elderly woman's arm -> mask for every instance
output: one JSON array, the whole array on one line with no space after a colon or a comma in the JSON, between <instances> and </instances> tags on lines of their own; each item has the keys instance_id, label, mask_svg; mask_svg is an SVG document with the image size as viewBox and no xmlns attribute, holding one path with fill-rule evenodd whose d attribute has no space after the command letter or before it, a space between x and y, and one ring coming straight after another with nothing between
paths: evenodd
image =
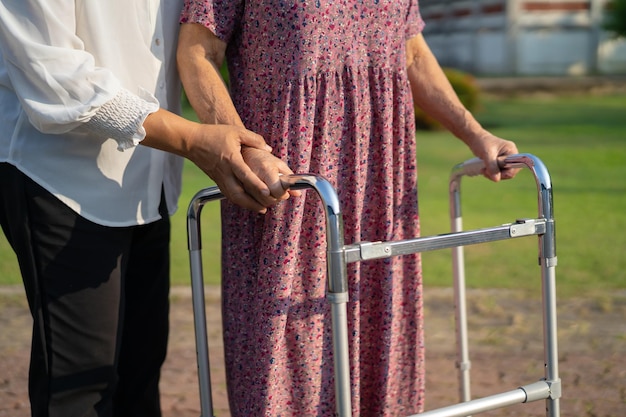
<instances>
[{"instance_id":1,"label":"elderly woman's arm","mask_svg":"<svg viewBox=\"0 0 626 417\"><path fill-rule=\"evenodd\" d=\"M227 45L206 27L195 23L183 23L180 29L177 57L178 68L185 91L191 104L202 123L213 124L244 125L235 107L219 70L223 62ZM298 196L299 192L286 193L278 176L293 173L285 163L268 152L256 148L244 147L242 153L245 161L250 167L268 186L272 196L278 199L286 199L290 194Z\"/></svg>"},{"instance_id":2,"label":"elderly woman's arm","mask_svg":"<svg viewBox=\"0 0 626 417\"><path fill-rule=\"evenodd\" d=\"M484 129L460 101L442 69L425 41L424 37L420 34L410 39L407 43L407 71L415 104L437 120L447 129L466 144L474 154L485 162L486 168L485 176L494 181L511 178L519 171L515 169L500 170L497 161L499 157L517 153L517 147L513 142L499 138Z\"/></svg>"},{"instance_id":3,"label":"elderly woman's arm","mask_svg":"<svg viewBox=\"0 0 626 417\"><path fill-rule=\"evenodd\" d=\"M211 124L227 124L244 126L234 106L226 86L219 70L224 60L227 44L216 36L208 29L200 24L192 23L185 23L181 25L177 53L177 60L179 72L189 101L196 112L201 122Z\"/></svg>"}]
</instances>

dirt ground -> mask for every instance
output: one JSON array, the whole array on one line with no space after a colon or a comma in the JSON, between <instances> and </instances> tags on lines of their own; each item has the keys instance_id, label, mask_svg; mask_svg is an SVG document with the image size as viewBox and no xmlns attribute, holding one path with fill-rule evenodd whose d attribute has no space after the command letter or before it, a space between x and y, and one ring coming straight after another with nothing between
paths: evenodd
<instances>
[{"instance_id":1,"label":"dirt ground","mask_svg":"<svg viewBox=\"0 0 626 417\"><path fill-rule=\"evenodd\" d=\"M585 298L560 301L558 306L560 375L562 380L561 416L566 417L623 417L626 413L626 291L619 293L599 294ZM472 393L475 398L511 390L543 378L543 346L540 296L507 290L471 290L467 297L469 322ZM171 327L172 331L168 358L163 370L162 383L162 404L165 417L196 417L200 415L191 297L189 288L175 287L172 293ZM31 322L21 288L0 288L0 417L28 417L27 376ZM425 289L427 359L427 410L456 403L458 389L456 372L452 293L450 289ZM219 417L229 416L221 357L222 351L218 287L207 287L206 295L215 415ZM544 400L533 403L517 405L480 414L495 417L545 416Z\"/></svg>"}]
</instances>

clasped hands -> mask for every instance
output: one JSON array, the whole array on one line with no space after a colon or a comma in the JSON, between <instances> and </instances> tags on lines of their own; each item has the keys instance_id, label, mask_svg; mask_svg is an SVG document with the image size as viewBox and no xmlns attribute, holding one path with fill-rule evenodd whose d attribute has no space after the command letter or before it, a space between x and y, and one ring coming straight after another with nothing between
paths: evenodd
<instances>
[{"instance_id":1,"label":"clasped hands","mask_svg":"<svg viewBox=\"0 0 626 417\"><path fill-rule=\"evenodd\" d=\"M260 135L241 127L226 125L202 125L202 129L211 129L212 135L204 137L203 146L195 151L190 159L215 181L220 190L228 200L244 208L260 213L265 213L268 208L292 196L298 196L302 192L295 190L291 190L280 180L280 176L294 174L286 163L272 154L271 149Z\"/></svg>"}]
</instances>

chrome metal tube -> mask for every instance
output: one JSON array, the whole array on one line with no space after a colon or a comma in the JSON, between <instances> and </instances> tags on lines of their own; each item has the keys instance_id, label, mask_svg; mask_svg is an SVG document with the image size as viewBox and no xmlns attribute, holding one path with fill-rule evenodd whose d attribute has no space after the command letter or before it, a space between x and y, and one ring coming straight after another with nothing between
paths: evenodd
<instances>
[{"instance_id":1,"label":"chrome metal tube","mask_svg":"<svg viewBox=\"0 0 626 417\"><path fill-rule=\"evenodd\" d=\"M333 357L335 377L336 401L336 412L339 417L348 417L352 414L351 405L347 314L348 291L346 261L344 254L344 236L343 219L337 194L328 181L319 176L306 174L282 176L283 185L290 189L314 189L323 203L326 216L328 263L328 281L327 296L331 306L331 313L333 341ZM192 285L192 295L196 340L201 406L201 417L208 417L213 415L207 333L202 270L200 216L203 205L210 201L219 200L224 197L216 186L199 191L193 198L189 206L187 216L188 245L190 253L190 261Z\"/></svg>"},{"instance_id":2,"label":"chrome metal tube","mask_svg":"<svg viewBox=\"0 0 626 417\"><path fill-rule=\"evenodd\" d=\"M408 417L465 417L474 414L493 410L512 405L535 401L547 398L550 394L550 389L547 383L539 381L519 388L515 390L489 396L482 398L444 407L418 414Z\"/></svg>"},{"instance_id":3,"label":"chrome metal tube","mask_svg":"<svg viewBox=\"0 0 626 417\"><path fill-rule=\"evenodd\" d=\"M456 353L457 357L456 364L459 381L459 400L465 402L471 400L471 388L470 375L471 363L469 355L467 315L465 275L464 262L464 246L452 247L453 288L454 290L455 330L457 345ZM451 229L453 233L462 231L462 217L451 218ZM460 206L457 211L460 213Z\"/></svg>"},{"instance_id":4,"label":"chrome metal tube","mask_svg":"<svg viewBox=\"0 0 626 417\"><path fill-rule=\"evenodd\" d=\"M545 377L546 383L550 388L550 395L546 398L547 417L560 417L559 399L561 395L561 383L558 371L557 325L555 270L557 262L555 232L553 213L553 200L551 179L548 170L540 159L530 154L510 155L501 162L501 167L512 168L528 168L532 173L537 184L539 221L544 223L545 228L539 234L539 260L542 272L542 288ZM453 253L453 268L455 288L455 306L457 337L457 362L459 366L460 401L467 401L469 397L469 366L462 365L469 362L467 355L467 320L464 300L465 294L465 278L462 248L454 248ZM462 176L472 176L481 175L484 165L480 159L474 158L454 167L451 174L449 187L451 227L453 233L461 233L460 185Z\"/></svg>"},{"instance_id":5,"label":"chrome metal tube","mask_svg":"<svg viewBox=\"0 0 626 417\"><path fill-rule=\"evenodd\" d=\"M469 353L466 296L466 282L464 264L464 246L457 246L452 248L452 260L454 303L456 348L456 364L458 375L458 381L459 401L466 402L471 400L471 382L470 375L471 363ZM475 158L453 167L449 187L449 204L451 233L456 234L461 233L463 229L461 202L461 177L466 176L475 176L480 174L484 164L481 159Z\"/></svg>"},{"instance_id":6,"label":"chrome metal tube","mask_svg":"<svg viewBox=\"0 0 626 417\"><path fill-rule=\"evenodd\" d=\"M197 360L201 409L201 417L214 417L210 373L209 349L206 322L206 313L201 251L201 239L200 216L204 204L210 201L222 199L222 195L217 187L200 190L192 199L187 211L187 224L188 246L190 258L191 285Z\"/></svg>"},{"instance_id":7,"label":"chrome metal tube","mask_svg":"<svg viewBox=\"0 0 626 417\"><path fill-rule=\"evenodd\" d=\"M327 236L328 282L327 297L331 305L331 311L333 342L333 354L336 400L336 416L341 417L348 417L352 415L351 400L347 314L348 290L346 259L344 255L344 235L343 218L337 194L329 182L321 177L312 175L292 175L282 179L290 188L311 187L317 192L324 206L327 226Z\"/></svg>"}]
</instances>

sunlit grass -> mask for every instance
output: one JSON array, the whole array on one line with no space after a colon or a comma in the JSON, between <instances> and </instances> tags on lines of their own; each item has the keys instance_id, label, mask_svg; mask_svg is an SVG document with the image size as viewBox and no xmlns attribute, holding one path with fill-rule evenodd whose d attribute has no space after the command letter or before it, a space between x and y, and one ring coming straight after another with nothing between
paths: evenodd
<instances>
[{"instance_id":1,"label":"sunlit grass","mask_svg":"<svg viewBox=\"0 0 626 417\"><path fill-rule=\"evenodd\" d=\"M562 294L580 294L597 290L608 290L626 287L626 257L622 255L626 247L626 148L626 96L573 96L569 97L496 98L485 97L478 118L496 134L516 141L521 152L534 154L546 164L552 178L557 236L557 285ZM450 171L454 165L472 157L465 146L446 132L418 132L419 199L423 236L449 232L448 183ZM539 286L540 271L537 263L538 247L536 237L465 247L468 287L535 288ZM482 178L467 178L462 181L463 220L466 229L494 226L520 218L537 216L536 184L526 169L515 180L494 184ZM192 164L188 162L185 166L183 193L178 213L172 218L172 277L174 285L188 285L189 279L186 228L186 208L195 192L213 183ZM203 210L202 223L204 270L205 280L210 283L219 283L220 236L219 203L209 203ZM450 250L424 253L424 277L427 286L448 286L451 282ZM4 237L0 241L0 284L15 284L20 282L17 263Z\"/></svg>"}]
</instances>

